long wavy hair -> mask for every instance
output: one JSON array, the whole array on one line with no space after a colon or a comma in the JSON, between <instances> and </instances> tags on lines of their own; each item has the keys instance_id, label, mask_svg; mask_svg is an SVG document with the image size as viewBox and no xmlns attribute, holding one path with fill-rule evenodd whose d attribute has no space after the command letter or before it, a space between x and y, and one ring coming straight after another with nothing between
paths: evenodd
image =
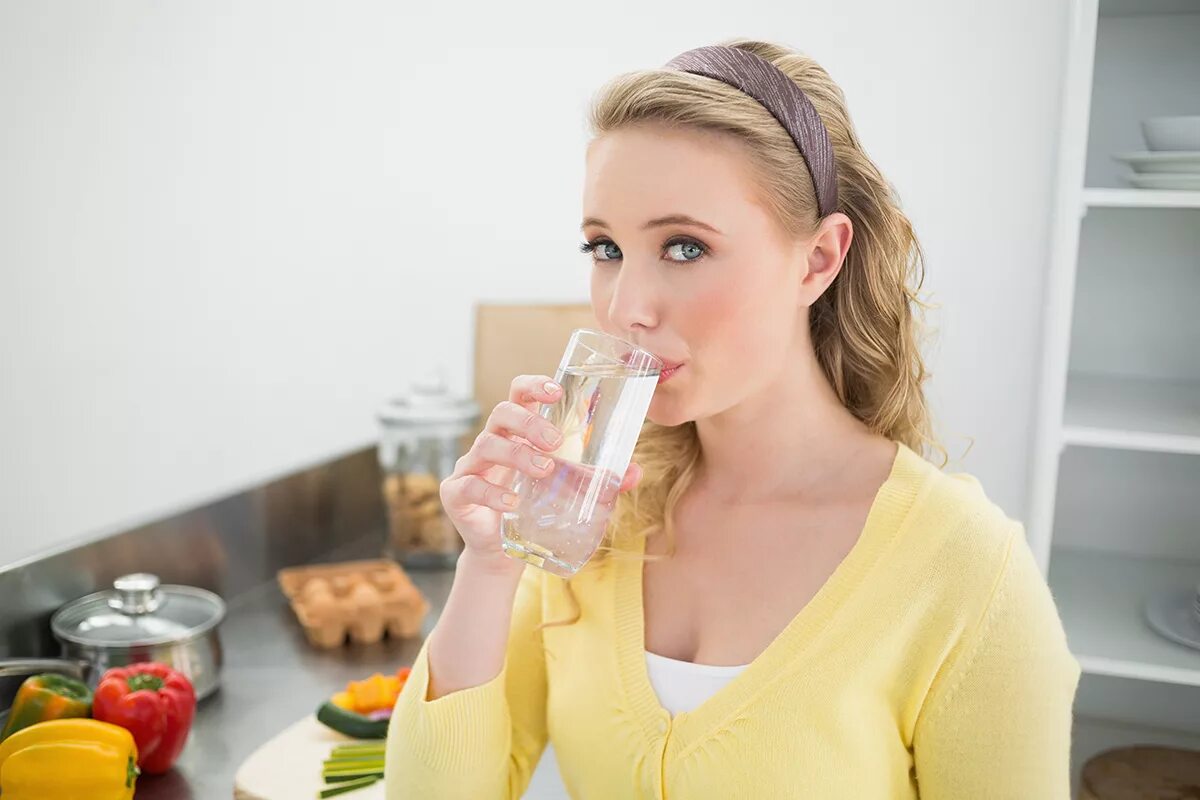
<instances>
[{"instance_id":1,"label":"long wavy hair","mask_svg":"<svg viewBox=\"0 0 1200 800\"><path fill-rule=\"evenodd\" d=\"M722 44L751 52L775 65L807 94L827 128L834 152L838 185L838 209L853 221L853 239L841 271L809 311L810 334L821 369L844 406L873 432L903 443L919 453L936 451L944 467L947 453L935 438L922 386L929 376L920 349L924 334L923 313L929 306L918 297L924 277L923 255L911 225L893 189L863 149L855 133L841 89L814 59L777 44L736 38ZM820 220L812 181L800 152L786 131L761 104L736 89L718 81L672 69L652 69L622 74L605 85L593 101L589 121L594 137L644 122L723 133L743 141L764 200L787 232L798 238L811 234ZM668 427L647 422L641 433L633 458L644 470L639 486L619 498L602 544L584 569L592 570L609 557L665 558L674 552L673 512L694 479L701 452L695 422ZM644 555L621 551L614 545L617 535L667 537L666 555ZM568 619L543 622L540 627L571 624L579 619L579 606L568 580L563 585L576 610Z\"/></svg>"}]
</instances>

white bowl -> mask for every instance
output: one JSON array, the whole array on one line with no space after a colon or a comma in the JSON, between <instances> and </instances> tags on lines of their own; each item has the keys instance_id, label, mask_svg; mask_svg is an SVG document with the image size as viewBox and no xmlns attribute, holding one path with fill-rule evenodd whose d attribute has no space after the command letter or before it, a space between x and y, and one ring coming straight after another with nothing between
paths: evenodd
<instances>
[{"instance_id":1,"label":"white bowl","mask_svg":"<svg viewBox=\"0 0 1200 800\"><path fill-rule=\"evenodd\" d=\"M1143 135L1149 149L1153 151L1193 151L1200 150L1200 114L1189 116L1160 117L1143 120L1141 124Z\"/></svg>"}]
</instances>

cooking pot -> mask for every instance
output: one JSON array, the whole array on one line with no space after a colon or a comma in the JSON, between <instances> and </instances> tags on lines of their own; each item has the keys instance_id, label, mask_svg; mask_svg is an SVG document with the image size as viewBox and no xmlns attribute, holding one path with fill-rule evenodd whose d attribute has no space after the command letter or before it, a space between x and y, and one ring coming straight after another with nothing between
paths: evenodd
<instances>
[{"instance_id":1,"label":"cooking pot","mask_svg":"<svg viewBox=\"0 0 1200 800\"><path fill-rule=\"evenodd\" d=\"M217 690L223 657L217 628L227 611L224 602L214 593L194 587L160 584L157 576L145 572L118 577L111 589L82 597L63 606L51 618L51 629L60 643L66 669L48 670L73 672L82 664L83 677L93 689L108 668L152 661L166 664L187 676L192 683L199 700ZM23 661L1 662L15 669Z\"/></svg>"}]
</instances>

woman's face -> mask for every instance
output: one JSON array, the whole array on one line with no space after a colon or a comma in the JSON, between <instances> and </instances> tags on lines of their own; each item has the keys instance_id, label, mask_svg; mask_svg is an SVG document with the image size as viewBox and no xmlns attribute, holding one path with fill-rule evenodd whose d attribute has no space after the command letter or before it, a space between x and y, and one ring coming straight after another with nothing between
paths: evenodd
<instances>
[{"instance_id":1,"label":"woman's face","mask_svg":"<svg viewBox=\"0 0 1200 800\"><path fill-rule=\"evenodd\" d=\"M790 238L760 200L738 142L718 133L639 127L618 130L592 141L587 153L583 233L592 256L591 301L599 323L606 332L626 338L662 358L666 368L648 414L652 421L669 426L718 414L771 386L807 337L798 336L798 326L805 323L806 245Z\"/></svg>"}]
</instances>

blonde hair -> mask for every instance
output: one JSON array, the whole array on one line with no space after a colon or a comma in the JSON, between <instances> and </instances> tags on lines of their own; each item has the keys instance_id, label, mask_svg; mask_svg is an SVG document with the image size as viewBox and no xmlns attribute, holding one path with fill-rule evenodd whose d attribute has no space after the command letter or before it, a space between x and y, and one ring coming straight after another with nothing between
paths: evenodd
<instances>
[{"instance_id":1,"label":"blonde hair","mask_svg":"<svg viewBox=\"0 0 1200 800\"><path fill-rule=\"evenodd\" d=\"M940 453L943 466L947 455L934 436L922 385L928 376L920 350L924 327L921 314L928 306L917 296L924 277L923 255L911 225L889 183L865 153L855 133L841 90L815 60L780 45L736 38L723 44L748 51L770 62L797 83L812 102L827 129L834 152L838 187L837 209L852 220L854 236L841 272L810 310L810 335L820 367L843 405L872 432L903 443L921 454L928 448ZM812 179L797 146L777 121L758 101L721 82L671 69L654 69L623 74L608 83L594 100L589 121L595 137L632 125L648 123L721 132L743 142L765 202L787 232L797 238L811 234L820 219ZM633 456L644 472L638 487L619 498L603 542L585 569L592 569L608 556L634 556L613 546L617 532L638 536L666 535L668 556L674 551L673 511L694 478L701 450L694 422L669 427L646 423ZM576 609L570 619L542 623L541 627L570 624L579 619L579 607L568 581L563 584ZM652 561L665 556L643 555Z\"/></svg>"}]
</instances>

